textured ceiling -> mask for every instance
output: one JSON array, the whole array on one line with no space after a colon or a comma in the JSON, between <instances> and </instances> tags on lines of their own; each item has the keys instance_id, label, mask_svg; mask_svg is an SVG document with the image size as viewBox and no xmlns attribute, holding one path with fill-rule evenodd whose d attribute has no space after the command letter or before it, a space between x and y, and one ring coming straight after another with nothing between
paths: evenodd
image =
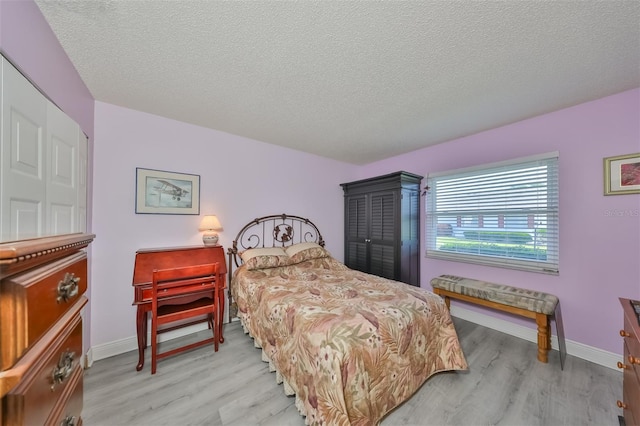
<instances>
[{"instance_id":1,"label":"textured ceiling","mask_svg":"<svg viewBox=\"0 0 640 426\"><path fill-rule=\"evenodd\" d=\"M96 100L361 165L640 86L640 1L403 1L293 1L35 0Z\"/></svg>"}]
</instances>

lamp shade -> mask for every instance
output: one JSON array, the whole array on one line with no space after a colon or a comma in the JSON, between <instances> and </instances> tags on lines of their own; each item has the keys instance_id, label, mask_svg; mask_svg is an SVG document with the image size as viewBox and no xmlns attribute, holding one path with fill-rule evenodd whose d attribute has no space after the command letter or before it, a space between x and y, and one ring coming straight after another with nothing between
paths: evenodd
<instances>
[{"instance_id":1,"label":"lamp shade","mask_svg":"<svg viewBox=\"0 0 640 426\"><path fill-rule=\"evenodd\" d=\"M199 231L221 231L222 227L219 220L218 220L217 216L213 215L205 215L202 219L199 227Z\"/></svg>"}]
</instances>

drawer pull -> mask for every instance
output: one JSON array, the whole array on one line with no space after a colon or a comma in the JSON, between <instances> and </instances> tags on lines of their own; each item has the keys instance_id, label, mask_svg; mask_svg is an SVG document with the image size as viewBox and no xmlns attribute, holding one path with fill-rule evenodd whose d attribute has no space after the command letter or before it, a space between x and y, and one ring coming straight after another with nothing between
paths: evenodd
<instances>
[{"instance_id":1,"label":"drawer pull","mask_svg":"<svg viewBox=\"0 0 640 426\"><path fill-rule=\"evenodd\" d=\"M76 422L76 417L71 415L68 415L61 421L60 426L75 426Z\"/></svg>"},{"instance_id":2,"label":"drawer pull","mask_svg":"<svg viewBox=\"0 0 640 426\"><path fill-rule=\"evenodd\" d=\"M617 362L617 367L621 369L626 369L631 368L628 365L624 364L621 362Z\"/></svg>"},{"instance_id":3,"label":"drawer pull","mask_svg":"<svg viewBox=\"0 0 640 426\"><path fill-rule=\"evenodd\" d=\"M632 335L624 330L620 330L619 334L620 334L620 336L625 337L629 337Z\"/></svg>"},{"instance_id":4,"label":"drawer pull","mask_svg":"<svg viewBox=\"0 0 640 426\"><path fill-rule=\"evenodd\" d=\"M617 400L617 405L619 408L626 409L628 408L627 404L626 404L623 402L619 400Z\"/></svg>"},{"instance_id":5,"label":"drawer pull","mask_svg":"<svg viewBox=\"0 0 640 426\"><path fill-rule=\"evenodd\" d=\"M79 277L75 277L73 273L66 273L63 279L59 283L57 289L58 296L57 301L58 303L65 302L78 295L78 286L80 279Z\"/></svg>"},{"instance_id":6,"label":"drawer pull","mask_svg":"<svg viewBox=\"0 0 640 426\"><path fill-rule=\"evenodd\" d=\"M629 355L628 358L629 362L632 364L636 364L640 365L640 358L634 357L633 355Z\"/></svg>"},{"instance_id":7,"label":"drawer pull","mask_svg":"<svg viewBox=\"0 0 640 426\"><path fill-rule=\"evenodd\" d=\"M51 391L54 391L56 386L64 382L71 374L73 369L73 365L75 353L68 350L62 353L59 361L57 365L53 370L52 375L52 380Z\"/></svg>"}]
</instances>

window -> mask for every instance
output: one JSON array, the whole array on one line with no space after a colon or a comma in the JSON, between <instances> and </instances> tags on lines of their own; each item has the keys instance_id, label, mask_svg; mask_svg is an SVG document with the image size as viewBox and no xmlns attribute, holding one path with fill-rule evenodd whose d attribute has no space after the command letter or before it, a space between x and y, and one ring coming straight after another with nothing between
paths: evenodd
<instances>
[{"instance_id":1,"label":"window","mask_svg":"<svg viewBox=\"0 0 640 426\"><path fill-rule=\"evenodd\" d=\"M428 257L554 274L559 272L558 152L466 169L439 173L429 176L426 206L426 253Z\"/></svg>"}]
</instances>

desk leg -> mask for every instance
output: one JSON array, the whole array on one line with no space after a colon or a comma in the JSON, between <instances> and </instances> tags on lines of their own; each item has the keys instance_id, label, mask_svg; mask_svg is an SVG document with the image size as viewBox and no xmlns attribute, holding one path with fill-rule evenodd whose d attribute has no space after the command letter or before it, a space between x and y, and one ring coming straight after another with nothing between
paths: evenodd
<instances>
[{"instance_id":1,"label":"desk leg","mask_svg":"<svg viewBox=\"0 0 640 426\"><path fill-rule=\"evenodd\" d=\"M144 353L146 346L147 342L146 341L147 329L146 312L148 311L138 304L137 309L137 314L136 323L137 335L139 358L138 363L136 367L136 371L142 370L144 363Z\"/></svg>"},{"instance_id":2,"label":"desk leg","mask_svg":"<svg viewBox=\"0 0 640 426\"><path fill-rule=\"evenodd\" d=\"M224 343L223 330L223 323L224 317L225 303L224 288L218 293L218 304L220 308L218 313L218 317L217 326L218 330L216 330L217 335L219 338L219 343Z\"/></svg>"}]
</instances>

